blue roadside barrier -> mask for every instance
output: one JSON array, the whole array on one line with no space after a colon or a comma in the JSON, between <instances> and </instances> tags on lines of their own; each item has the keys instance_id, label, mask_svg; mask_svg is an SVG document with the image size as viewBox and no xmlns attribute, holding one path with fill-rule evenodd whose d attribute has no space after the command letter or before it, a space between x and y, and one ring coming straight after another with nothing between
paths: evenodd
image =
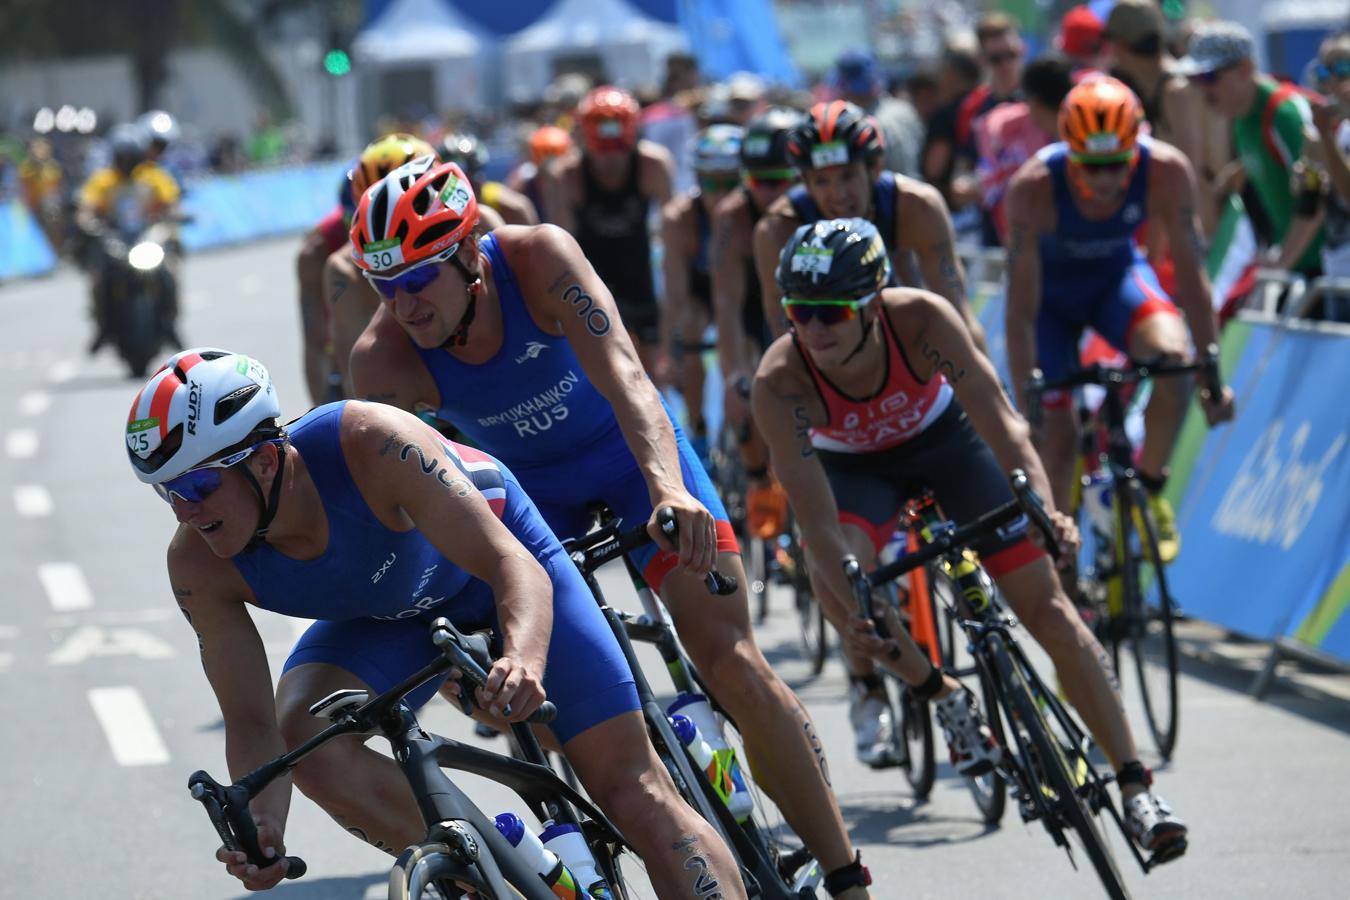
<instances>
[{"instance_id":1,"label":"blue roadside barrier","mask_svg":"<svg viewBox=\"0 0 1350 900\"><path fill-rule=\"evenodd\" d=\"M311 227L336 206L339 184L347 163L334 162L211 177L188 182L182 208L192 218L182 231L184 247L191 251L302 231Z\"/></svg>"},{"instance_id":2,"label":"blue roadside barrier","mask_svg":"<svg viewBox=\"0 0 1350 900\"><path fill-rule=\"evenodd\" d=\"M55 268L57 259L46 237L26 206L19 199L0 202L0 281L16 278L31 277L49 273Z\"/></svg>"},{"instance_id":3,"label":"blue roadside barrier","mask_svg":"<svg viewBox=\"0 0 1350 900\"><path fill-rule=\"evenodd\" d=\"M1173 593L1187 614L1223 625L1233 631L1261 640L1291 638L1349 661L1350 654L1350 518L1350 406L1335 400L1335 387L1350 379L1350 336L1298 330L1238 320L1229 324L1225 339L1245 341L1240 358L1227 377L1237 394L1237 421L1209 432L1196 458L1177 511L1183 550L1169 572Z\"/></svg>"}]
</instances>

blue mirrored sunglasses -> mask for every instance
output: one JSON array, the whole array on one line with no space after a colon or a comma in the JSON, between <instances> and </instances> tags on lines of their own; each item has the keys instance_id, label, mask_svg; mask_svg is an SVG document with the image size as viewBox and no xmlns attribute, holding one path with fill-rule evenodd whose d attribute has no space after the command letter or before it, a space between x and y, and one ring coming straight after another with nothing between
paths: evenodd
<instances>
[{"instance_id":1,"label":"blue mirrored sunglasses","mask_svg":"<svg viewBox=\"0 0 1350 900\"><path fill-rule=\"evenodd\" d=\"M222 471L237 464L252 455L262 444L261 443L216 460L205 463L163 483L153 485L159 496L172 505L175 498L191 503L200 503L220 488L222 481Z\"/></svg>"},{"instance_id":2,"label":"blue mirrored sunglasses","mask_svg":"<svg viewBox=\"0 0 1350 900\"><path fill-rule=\"evenodd\" d=\"M1350 59L1333 60L1330 64L1319 64L1316 68L1316 74L1319 80L1324 81L1334 77L1339 80L1350 79Z\"/></svg>"},{"instance_id":3,"label":"blue mirrored sunglasses","mask_svg":"<svg viewBox=\"0 0 1350 900\"><path fill-rule=\"evenodd\" d=\"M368 281L386 300L393 300L400 289L409 294L418 294L436 280L440 272L439 263L447 261L455 255L459 248L459 243L455 243L441 253L407 269L396 276L384 278L367 271L363 273Z\"/></svg>"}]
</instances>

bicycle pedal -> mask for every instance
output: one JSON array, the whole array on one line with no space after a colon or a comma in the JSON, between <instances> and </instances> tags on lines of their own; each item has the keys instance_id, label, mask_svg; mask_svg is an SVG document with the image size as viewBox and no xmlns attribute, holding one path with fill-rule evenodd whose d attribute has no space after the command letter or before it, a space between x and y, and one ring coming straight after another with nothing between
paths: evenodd
<instances>
[{"instance_id":1,"label":"bicycle pedal","mask_svg":"<svg viewBox=\"0 0 1350 900\"><path fill-rule=\"evenodd\" d=\"M1188 848L1188 840L1184 835L1168 843L1152 854L1148 861L1149 868L1169 862L1179 858L1185 854Z\"/></svg>"}]
</instances>

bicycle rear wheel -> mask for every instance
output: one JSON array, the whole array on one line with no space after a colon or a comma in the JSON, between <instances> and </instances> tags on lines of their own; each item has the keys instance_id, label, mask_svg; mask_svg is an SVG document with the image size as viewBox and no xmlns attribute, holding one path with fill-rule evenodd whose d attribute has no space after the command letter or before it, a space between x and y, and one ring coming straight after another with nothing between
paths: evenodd
<instances>
[{"instance_id":1,"label":"bicycle rear wheel","mask_svg":"<svg viewBox=\"0 0 1350 900\"><path fill-rule=\"evenodd\" d=\"M1036 782L1032 787L1041 790L1048 817L1044 822L1058 843L1063 844L1076 867L1072 850L1064 840L1065 831L1071 834L1090 861L1109 897L1115 900L1128 900L1129 895L1110 848L1097 824L1095 813L1080 788L1085 783L1079 771L1079 762L1086 762L1076 752L1068 753L1053 732L1018 662L1000 634L992 633L986 636L986 647L1000 682L1010 727L1020 732L1028 751L1024 763Z\"/></svg>"},{"instance_id":2,"label":"bicycle rear wheel","mask_svg":"<svg viewBox=\"0 0 1350 900\"><path fill-rule=\"evenodd\" d=\"M1158 548L1156 530L1142 487L1136 482L1129 482L1127 506L1133 505L1140 514L1137 521L1144 527L1138 534L1137 548L1132 546L1124 574L1123 637L1133 657L1146 719L1158 750L1164 760L1170 759L1175 746L1179 724L1179 667L1174 631L1174 607ZM1132 516L1126 515L1122 519L1135 521Z\"/></svg>"}]
</instances>

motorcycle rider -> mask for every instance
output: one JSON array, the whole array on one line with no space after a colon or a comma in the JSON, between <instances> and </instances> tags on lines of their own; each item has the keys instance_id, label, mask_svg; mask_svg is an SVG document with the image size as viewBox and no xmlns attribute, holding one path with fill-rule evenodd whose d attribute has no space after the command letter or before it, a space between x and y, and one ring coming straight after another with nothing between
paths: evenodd
<instances>
[{"instance_id":1,"label":"motorcycle rider","mask_svg":"<svg viewBox=\"0 0 1350 900\"><path fill-rule=\"evenodd\" d=\"M101 239L112 230L134 237L147 237L165 248L164 275L166 280L164 297L165 337L177 347L182 345L175 328L177 311L176 272L180 250L176 235L171 226L176 219L180 193L177 183L163 167L146 158L148 137L144 129L132 124L122 124L111 129L108 136L112 164L92 173L80 190L76 218L77 228L89 241L84 261L91 278L91 312L97 332L87 351L92 354L110 340L111 287L106 256L102 251Z\"/></svg>"}]
</instances>

